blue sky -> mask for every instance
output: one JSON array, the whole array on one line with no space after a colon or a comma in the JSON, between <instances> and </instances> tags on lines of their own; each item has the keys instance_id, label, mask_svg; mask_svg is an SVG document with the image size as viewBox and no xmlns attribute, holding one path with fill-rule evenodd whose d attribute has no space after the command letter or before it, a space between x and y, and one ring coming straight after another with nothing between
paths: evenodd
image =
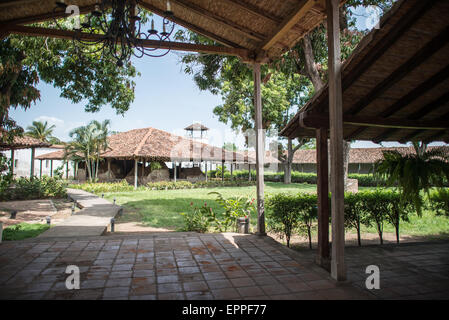
<instances>
[{"instance_id":1,"label":"blue sky","mask_svg":"<svg viewBox=\"0 0 449 320\"><path fill-rule=\"evenodd\" d=\"M179 53L170 52L167 56L160 58L145 57L140 59L133 58L133 62L142 75L135 79L136 84L135 99L127 113L123 116L116 115L113 109L109 106L103 106L98 113L85 113L84 108L85 103L74 104L70 101L60 97L60 91L43 82L38 85L42 98L26 112L20 109L11 111L11 116L24 128L29 125L35 120L46 121L57 126L53 134L64 141L69 139L68 134L72 129L85 124L94 119L101 121L111 119L111 130L118 131L125 131L138 128L153 127L184 136L183 128L194 122L200 122L211 129L208 135L210 144L221 146L225 142L231 141L243 148L243 138L234 134L228 126L218 121L217 117L213 115L213 108L222 103L221 97L213 95L206 91L200 91L196 86L191 76L184 74L179 59ZM379 146L369 142L356 142L352 147L374 147ZM159 19L156 19L156 25L160 25ZM384 144L389 146L398 144Z\"/></svg>"}]
</instances>

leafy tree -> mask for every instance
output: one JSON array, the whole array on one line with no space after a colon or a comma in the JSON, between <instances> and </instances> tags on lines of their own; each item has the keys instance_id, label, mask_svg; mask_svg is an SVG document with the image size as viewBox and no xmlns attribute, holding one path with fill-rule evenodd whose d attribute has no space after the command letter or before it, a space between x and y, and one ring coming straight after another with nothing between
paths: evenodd
<instances>
[{"instance_id":1,"label":"leafy tree","mask_svg":"<svg viewBox=\"0 0 449 320\"><path fill-rule=\"evenodd\" d=\"M227 142L223 144L223 148L224 150L233 151L237 151L238 149L236 145L234 145L236 144L231 142Z\"/></svg>"},{"instance_id":2,"label":"leafy tree","mask_svg":"<svg viewBox=\"0 0 449 320\"><path fill-rule=\"evenodd\" d=\"M263 114L263 128L268 130L279 129L285 126L290 119L298 110L312 95L323 87L327 76L327 42L325 25L321 25L303 39L295 46L279 59L268 66L264 66L260 69L263 80L262 92ZM230 123L232 128L245 130L254 128L253 86L252 71L247 65L235 57L227 57L215 55L202 55L189 54L182 56L181 61L184 65L184 72L193 76L194 81L201 90L207 90L215 94L221 94L224 103L214 109L214 114L218 116L221 122ZM352 0L343 6L341 14L342 20L342 55L343 59L349 56L364 34L354 29L356 19L352 14L351 7L377 5L386 11L391 5L394 0ZM190 31L179 31L176 37L180 40L203 44L215 44L211 40ZM291 181L291 162L294 156L289 154L294 152L300 148L291 148L292 142L287 141L287 156L281 159L285 162L287 173L285 183ZM346 158L350 155L347 151Z\"/></svg>"},{"instance_id":3,"label":"leafy tree","mask_svg":"<svg viewBox=\"0 0 449 320\"><path fill-rule=\"evenodd\" d=\"M27 126L27 135L43 141L49 142L52 137L53 131L54 130L56 126L55 125L51 125L49 126L47 121L43 122L39 121L33 121L31 126Z\"/></svg>"},{"instance_id":4,"label":"leafy tree","mask_svg":"<svg viewBox=\"0 0 449 320\"><path fill-rule=\"evenodd\" d=\"M375 163L374 172L375 176L386 179L388 185L398 188L401 194L401 202L404 203L411 201L417 211L418 215L422 214L423 200L421 196L421 191L424 191L428 196L432 186L443 187L445 181L449 181L449 155L446 148L442 147L438 148L428 149L426 144L415 142L412 144L416 152L403 155L397 151L384 151L383 154L384 159L380 160Z\"/></svg>"},{"instance_id":5,"label":"leafy tree","mask_svg":"<svg viewBox=\"0 0 449 320\"><path fill-rule=\"evenodd\" d=\"M361 225L366 221L366 217L362 209L361 202L361 194L357 193L346 193L344 200L344 206L345 228L352 228L356 229L357 234L358 246L361 246Z\"/></svg>"},{"instance_id":6,"label":"leafy tree","mask_svg":"<svg viewBox=\"0 0 449 320\"><path fill-rule=\"evenodd\" d=\"M138 74L132 63L127 63L122 68L117 67L116 62L112 57L102 56L98 53L80 54L77 48L71 40L53 39L42 37L31 37L14 35L0 41L0 127L15 134L20 133L21 129L9 116L10 107L19 108L26 110L40 98L40 93L36 86L41 80L61 90L61 96L75 103L87 100L85 111L90 112L98 112L101 106L108 104L119 114L125 114L134 98L134 90L135 84L133 79ZM39 26L49 26L49 23L43 23Z\"/></svg>"}]
</instances>

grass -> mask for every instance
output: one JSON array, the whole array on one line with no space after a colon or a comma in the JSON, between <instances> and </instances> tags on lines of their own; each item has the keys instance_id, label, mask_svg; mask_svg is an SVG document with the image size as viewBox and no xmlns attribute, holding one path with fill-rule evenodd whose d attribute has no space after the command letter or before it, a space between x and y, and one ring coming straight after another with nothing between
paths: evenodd
<instances>
[{"instance_id":1,"label":"grass","mask_svg":"<svg viewBox=\"0 0 449 320\"><path fill-rule=\"evenodd\" d=\"M18 240L22 240L28 238L32 238L37 236L51 227L45 224L37 224L21 223L16 225L7 227L3 231L3 240L7 241Z\"/></svg>"},{"instance_id":2,"label":"grass","mask_svg":"<svg viewBox=\"0 0 449 320\"><path fill-rule=\"evenodd\" d=\"M225 197L232 197L238 195L246 195L256 198L256 186L249 186L247 187L231 187L200 189L166 190L161 190L139 191L116 193L108 193L104 196L111 201L116 198L117 204L122 205L125 209L125 214L116 222L140 222L145 225L157 228L165 228L175 230L179 229L183 227L183 219L180 213L190 209L190 203L193 202L194 206L202 206L205 202L217 212L222 211L215 201L215 195L209 195L210 192L219 192ZM270 194L279 193L316 192L316 185L302 184L294 184L286 185L281 183L265 182L265 195ZM253 216L252 223L257 222Z\"/></svg>"}]
</instances>

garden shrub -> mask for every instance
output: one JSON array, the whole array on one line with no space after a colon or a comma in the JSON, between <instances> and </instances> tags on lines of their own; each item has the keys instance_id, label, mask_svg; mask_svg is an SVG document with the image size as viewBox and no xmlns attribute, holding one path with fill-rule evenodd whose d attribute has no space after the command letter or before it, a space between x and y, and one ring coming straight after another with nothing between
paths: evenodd
<instances>
[{"instance_id":1,"label":"garden shrub","mask_svg":"<svg viewBox=\"0 0 449 320\"><path fill-rule=\"evenodd\" d=\"M357 234L358 245L361 246L361 225L365 223L367 218L362 209L361 203L362 193L345 193L344 206L344 212L345 228L353 228L356 230Z\"/></svg>"},{"instance_id":2,"label":"garden shrub","mask_svg":"<svg viewBox=\"0 0 449 320\"><path fill-rule=\"evenodd\" d=\"M190 204L191 210L192 211L180 213L183 217L184 221L184 227L181 231L191 231L195 232L204 233L208 231L210 226L210 214L213 208L208 207L206 202L204 207L193 207L193 203Z\"/></svg>"},{"instance_id":3,"label":"garden shrub","mask_svg":"<svg viewBox=\"0 0 449 320\"><path fill-rule=\"evenodd\" d=\"M66 182L57 178L45 176L41 178L34 177L32 178L20 178L15 180L1 195L1 200L28 200L48 198L62 198L67 196L66 187Z\"/></svg>"},{"instance_id":4,"label":"garden shrub","mask_svg":"<svg viewBox=\"0 0 449 320\"><path fill-rule=\"evenodd\" d=\"M89 183L89 182L81 184L74 184L70 185L70 187L75 189L79 189L92 193L98 194L102 193L115 192L126 192L133 191L134 189L135 188L126 181L127 180L123 180L119 182L109 183Z\"/></svg>"},{"instance_id":5,"label":"garden shrub","mask_svg":"<svg viewBox=\"0 0 449 320\"><path fill-rule=\"evenodd\" d=\"M437 215L444 215L449 218L449 189L445 189L441 188L443 189L438 189L431 192L430 191L429 198L429 202L431 207L435 210Z\"/></svg>"}]
</instances>

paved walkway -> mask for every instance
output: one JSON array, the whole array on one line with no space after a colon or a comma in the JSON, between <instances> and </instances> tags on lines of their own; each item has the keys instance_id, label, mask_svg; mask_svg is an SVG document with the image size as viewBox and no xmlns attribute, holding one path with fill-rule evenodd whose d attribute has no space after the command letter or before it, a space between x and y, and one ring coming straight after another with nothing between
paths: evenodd
<instances>
[{"instance_id":1,"label":"paved walkway","mask_svg":"<svg viewBox=\"0 0 449 320\"><path fill-rule=\"evenodd\" d=\"M100 198L95 195L82 190L74 189L67 189L68 197L77 202L78 206L82 209L75 214L56 225L38 236L40 238L51 238L87 236L100 236L106 231L111 219L117 215L121 207L110 203L110 202L105 199Z\"/></svg>"},{"instance_id":2,"label":"paved walkway","mask_svg":"<svg viewBox=\"0 0 449 320\"><path fill-rule=\"evenodd\" d=\"M377 246L357 248L346 248L349 282L339 285L330 279L327 273L313 263L315 251L292 251L270 238L251 235L224 234L164 233L144 236L109 236L62 240L32 239L27 241L5 242L0 245L0 299L233 299L449 299L449 242ZM370 263L380 266L381 290L367 290L364 285L366 277L365 270ZM81 273L81 289L68 291L65 286L67 265L78 265Z\"/></svg>"}]
</instances>

